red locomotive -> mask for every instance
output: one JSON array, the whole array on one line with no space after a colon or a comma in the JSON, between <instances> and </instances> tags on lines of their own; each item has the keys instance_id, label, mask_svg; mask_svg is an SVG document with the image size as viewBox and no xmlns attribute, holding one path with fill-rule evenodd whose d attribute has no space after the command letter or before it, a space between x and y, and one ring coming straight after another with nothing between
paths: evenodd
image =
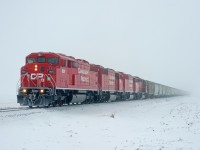
<instances>
[{"instance_id":1,"label":"red locomotive","mask_svg":"<svg viewBox=\"0 0 200 150\"><path fill-rule=\"evenodd\" d=\"M148 81L141 79L141 78L126 74L122 72L117 72L112 69L106 68L99 65L91 64L85 60L81 59L76 59L73 57L58 53L44 52L39 52L37 53L32 53L26 57L26 63L21 69L21 74L20 85L17 97L17 100L20 105L32 107L33 106L53 106L66 104L73 103L92 103L124 100L139 99L159 97L163 97L181 95L184 93L179 90L169 87Z\"/></svg>"}]
</instances>

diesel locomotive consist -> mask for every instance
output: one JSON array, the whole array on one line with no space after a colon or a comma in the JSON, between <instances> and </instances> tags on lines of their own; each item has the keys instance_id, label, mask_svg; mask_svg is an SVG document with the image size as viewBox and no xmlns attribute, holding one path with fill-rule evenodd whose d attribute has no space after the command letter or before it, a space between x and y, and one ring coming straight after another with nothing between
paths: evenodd
<instances>
[{"instance_id":1,"label":"diesel locomotive consist","mask_svg":"<svg viewBox=\"0 0 200 150\"><path fill-rule=\"evenodd\" d=\"M76 103L93 103L106 102L121 101L138 99L155 98L159 98L166 97L183 95L185 93L183 91L170 87L149 81L122 72L118 72L114 70L109 68L105 68L102 66L94 64L90 64L88 61L81 59L75 59L74 57L59 53L47 52L39 52L35 53L32 53L26 57L26 63L21 69L21 75L18 89L17 100L18 103L23 106L30 106L28 107L39 106L45 107L52 106L62 106L63 104Z\"/></svg>"}]
</instances>

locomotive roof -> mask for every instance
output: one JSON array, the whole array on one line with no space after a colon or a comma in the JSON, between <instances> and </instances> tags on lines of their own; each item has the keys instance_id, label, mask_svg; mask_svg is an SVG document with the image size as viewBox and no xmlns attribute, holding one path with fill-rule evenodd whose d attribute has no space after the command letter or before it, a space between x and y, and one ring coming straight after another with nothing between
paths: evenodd
<instances>
[{"instance_id":1,"label":"locomotive roof","mask_svg":"<svg viewBox=\"0 0 200 150\"><path fill-rule=\"evenodd\" d=\"M95 64L90 64L90 65L101 68L105 68L103 66Z\"/></svg>"},{"instance_id":2,"label":"locomotive roof","mask_svg":"<svg viewBox=\"0 0 200 150\"><path fill-rule=\"evenodd\" d=\"M80 62L89 64L89 62L83 59L75 59Z\"/></svg>"},{"instance_id":3,"label":"locomotive roof","mask_svg":"<svg viewBox=\"0 0 200 150\"><path fill-rule=\"evenodd\" d=\"M32 53L26 56L28 57L32 56L36 56L37 54L37 56L48 55L54 55L56 58L56 56L59 57L70 60L76 61L76 59L74 57L65 55L65 54L60 53L46 52L36 52Z\"/></svg>"},{"instance_id":4,"label":"locomotive roof","mask_svg":"<svg viewBox=\"0 0 200 150\"><path fill-rule=\"evenodd\" d=\"M116 72L115 70L110 68L106 68L106 69Z\"/></svg>"},{"instance_id":5,"label":"locomotive roof","mask_svg":"<svg viewBox=\"0 0 200 150\"><path fill-rule=\"evenodd\" d=\"M117 73L125 75L124 74L126 73L122 72L118 71L120 72Z\"/></svg>"},{"instance_id":6,"label":"locomotive roof","mask_svg":"<svg viewBox=\"0 0 200 150\"><path fill-rule=\"evenodd\" d=\"M130 74L125 74L132 77L134 77Z\"/></svg>"}]
</instances>

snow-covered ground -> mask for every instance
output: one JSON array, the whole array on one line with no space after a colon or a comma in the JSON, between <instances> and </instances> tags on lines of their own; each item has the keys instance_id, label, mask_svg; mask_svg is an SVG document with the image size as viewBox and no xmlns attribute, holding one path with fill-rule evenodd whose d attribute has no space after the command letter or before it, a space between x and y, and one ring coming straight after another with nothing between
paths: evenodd
<instances>
[{"instance_id":1,"label":"snow-covered ground","mask_svg":"<svg viewBox=\"0 0 200 150\"><path fill-rule=\"evenodd\" d=\"M169 98L148 100L142 100L121 102L98 104L83 105L67 106L59 108L48 108L26 110L9 112L0 112L0 149L5 150L89 150L134 150L132 149L143 150L150 149L154 150L171 149L176 149L180 150L185 149L200 149L200 98L194 97L177 97L173 98ZM0 107L9 107L12 103L1 105L0 103Z\"/></svg>"}]
</instances>

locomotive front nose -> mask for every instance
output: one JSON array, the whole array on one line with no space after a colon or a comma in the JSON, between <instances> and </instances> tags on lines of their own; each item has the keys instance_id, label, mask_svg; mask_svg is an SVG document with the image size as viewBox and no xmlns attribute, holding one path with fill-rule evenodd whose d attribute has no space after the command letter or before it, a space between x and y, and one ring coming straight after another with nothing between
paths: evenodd
<instances>
[{"instance_id":1,"label":"locomotive front nose","mask_svg":"<svg viewBox=\"0 0 200 150\"><path fill-rule=\"evenodd\" d=\"M26 64L21 70L21 74L24 74L29 73L27 74L36 73L45 73L43 74L47 73L48 64L46 63L39 63L41 64L37 63L33 63L29 64Z\"/></svg>"}]
</instances>

